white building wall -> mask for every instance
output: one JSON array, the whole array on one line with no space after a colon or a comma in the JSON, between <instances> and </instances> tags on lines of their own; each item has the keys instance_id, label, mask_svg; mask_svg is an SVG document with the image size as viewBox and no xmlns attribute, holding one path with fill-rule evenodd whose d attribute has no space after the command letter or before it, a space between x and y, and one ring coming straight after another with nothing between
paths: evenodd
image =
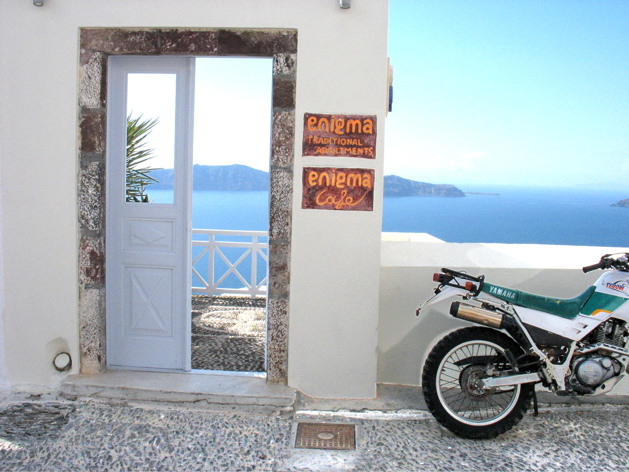
<instances>
[{"instance_id":1,"label":"white building wall","mask_svg":"<svg viewBox=\"0 0 629 472\"><path fill-rule=\"evenodd\" d=\"M451 300L443 302L429 309L419 317L415 316L415 310L432 292L436 285L432 279L433 274L443 267L466 271L472 275L485 275L489 282L541 295L562 298L571 298L580 294L601 275L601 270L583 274L582 267L598 262L601 256L608 253L625 252L627 248L616 248L507 244L457 244L431 241L424 235L383 233L381 258L380 315L378 353L379 359L378 382L409 385L420 385L423 366L426 357L434 345L450 331L472 324L454 318L449 313ZM629 382L626 378L616 388L615 393L627 394Z\"/></svg>"},{"instance_id":2,"label":"white building wall","mask_svg":"<svg viewBox=\"0 0 629 472\"><path fill-rule=\"evenodd\" d=\"M78 368L77 209L77 100L78 31L82 27L170 27L297 28L298 46L293 233L289 343L289 384L312 395L369 397L375 395L381 212L382 170L386 94L387 0L357 0L349 10L340 10L338 0L186 0L107 0L46 0L44 7L35 7L27 0L0 3L0 128L2 191L4 221L2 247L6 277L3 316L5 333L4 350L9 380L14 388L36 389L55 384L61 377L52 367L52 357L59 349L68 349L75 361L73 372ZM303 113L378 114L378 160L301 158L301 134ZM300 209L302 166L368 167L376 170L376 199L374 212L342 212Z\"/></svg>"},{"instance_id":3,"label":"white building wall","mask_svg":"<svg viewBox=\"0 0 629 472\"><path fill-rule=\"evenodd\" d=\"M376 394L378 298L379 272L380 237L382 213L382 177L385 113L387 101L386 30L388 12L385 2L354 3L350 11L356 9L356 15L345 19L343 15L334 15L321 38L305 41L300 29L297 83L298 94L296 116L303 117L303 112L322 113L345 113L377 115L378 123L377 160L345 158L301 158L301 143L296 147L295 188L291 266L291 287L289 357L289 384L312 396L327 397L370 398ZM372 212L301 210L301 169L305 166L359 167L376 168L374 208ZM317 65L319 73L301 68L302 58L318 56L317 50L338 51L337 61L331 59ZM322 33L311 29L304 34L318 36ZM364 16L368 9L375 16L369 19ZM302 123L298 118L297 128L301 129Z\"/></svg>"},{"instance_id":4,"label":"white building wall","mask_svg":"<svg viewBox=\"0 0 629 472\"><path fill-rule=\"evenodd\" d=\"M0 387L39 390L51 387L62 377L52 368L52 358L59 350L68 350L75 360L73 373L78 369L77 208L77 96L78 32L80 27L173 27L294 28L298 30L298 50L290 318L288 384L316 397L373 397L376 382L418 385L423 359L433 343L458 324L442 306L441 315L428 321L414 317L416 306L433 290L432 273L445 265L487 275L495 283L551 296L570 297L580 293L598 274L581 274L580 267L597 261L601 254L614 249L549 246L461 244L380 240L383 149L386 97L387 0L355 0L350 10L340 10L337 0L134 0L46 0L45 6L37 9L30 0L0 2L0 194L2 221L0 261ZM303 113L377 114L378 118L378 160L370 161L360 159L300 157ZM373 212L343 212L301 209L301 171L304 166L365 167L376 169L376 198Z\"/></svg>"},{"instance_id":5,"label":"white building wall","mask_svg":"<svg viewBox=\"0 0 629 472\"><path fill-rule=\"evenodd\" d=\"M10 385L9 382L5 356L5 342L4 319L3 312L4 314L4 281L3 258L3 252L0 250L0 392L6 391L10 389ZM2 205L0 199L0 248L2 247ZM0 138L0 163L2 160L2 141ZM2 180L0 175L0 188Z\"/></svg>"}]
</instances>

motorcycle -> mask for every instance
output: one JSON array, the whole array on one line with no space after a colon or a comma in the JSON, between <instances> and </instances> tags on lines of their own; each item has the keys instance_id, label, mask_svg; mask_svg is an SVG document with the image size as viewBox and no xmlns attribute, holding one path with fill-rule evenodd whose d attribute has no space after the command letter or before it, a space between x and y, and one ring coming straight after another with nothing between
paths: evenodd
<instances>
[{"instance_id":1,"label":"motorcycle","mask_svg":"<svg viewBox=\"0 0 629 472\"><path fill-rule=\"evenodd\" d=\"M595 283L574 299L550 298L488 283L483 276L475 276L445 268L433 278L439 284L432 295L418 308L417 315L427 316L427 307L453 297L461 298L451 303L450 315L477 325L456 330L439 341L427 356L422 373L422 390L429 410L439 423L457 435L465 438L482 439L495 437L507 431L520 422L532 403L537 413L536 385L540 384L559 396L595 395L609 392L628 371L629 353L629 289L629 253L604 255L597 264L582 268L584 273L599 269L608 270Z\"/></svg>"}]
</instances>

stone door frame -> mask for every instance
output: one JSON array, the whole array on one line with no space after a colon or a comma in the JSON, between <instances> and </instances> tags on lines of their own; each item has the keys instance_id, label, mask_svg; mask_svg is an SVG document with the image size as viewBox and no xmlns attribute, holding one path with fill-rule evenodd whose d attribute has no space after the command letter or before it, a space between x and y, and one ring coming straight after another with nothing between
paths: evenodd
<instances>
[{"instance_id":1,"label":"stone door frame","mask_svg":"<svg viewBox=\"0 0 629 472\"><path fill-rule=\"evenodd\" d=\"M79 34L78 158L79 162L78 196L79 250L78 256L80 372L86 374L94 374L106 371L105 248L105 206L107 95L107 59L109 55L181 55L203 57L273 57L272 137L270 171L269 274L267 298L267 382L286 384L288 360L288 307L290 280L289 265L291 238L293 167L294 161L297 31L288 29L215 29L151 28L81 28Z\"/></svg>"}]
</instances>

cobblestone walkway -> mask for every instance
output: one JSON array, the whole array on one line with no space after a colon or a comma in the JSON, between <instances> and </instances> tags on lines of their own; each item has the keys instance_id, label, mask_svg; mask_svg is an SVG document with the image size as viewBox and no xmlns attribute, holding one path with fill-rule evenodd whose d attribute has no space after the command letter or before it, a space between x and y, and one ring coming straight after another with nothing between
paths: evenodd
<instances>
[{"instance_id":1,"label":"cobblestone walkway","mask_svg":"<svg viewBox=\"0 0 629 472\"><path fill-rule=\"evenodd\" d=\"M548 472L629 471L629 408L625 406L582 406L542 408L540 416L527 415L515 429L493 440L474 441L457 438L442 428L425 412L379 417L364 413L313 417L305 411L288 416L270 416L142 406L118 405L91 402L53 403L22 402L13 404L0 404L0 471L266 471L271 472L324 471L404 472L429 471L498 471L502 472L541 471ZM351 423L356 427L356 449L351 451L332 451L294 448L294 436L297 424L304 421Z\"/></svg>"}]
</instances>

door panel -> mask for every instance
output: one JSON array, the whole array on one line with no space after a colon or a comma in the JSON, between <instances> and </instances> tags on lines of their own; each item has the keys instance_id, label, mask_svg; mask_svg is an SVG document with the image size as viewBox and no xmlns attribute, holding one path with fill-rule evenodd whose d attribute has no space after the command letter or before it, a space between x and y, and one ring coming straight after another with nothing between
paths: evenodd
<instances>
[{"instance_id":1,"label":"door panel","mask_svg":"<svg viewBox=\"0 0 629 472\"><path fill-rule=\"evenodd\" d=\"M150 221L139 219L125 219L123 223L124 225L124 242L123 251L150 252L173 252L175 235L174 230L174 222L171 220L154 220Z\"/></svg>"},{"instance_id":2,"label":"door panel","mask_svg":"<svg viewBox=\"0 0 629 472\"><path fill-rule=\"evenodd\" d=\"M124 279L125 299L129 305L128 309L124 310L125 319L124 323L126 335L143 336L157 336L167 338L172 338L174 334L175 319L173 315L175 310L173 304L174 270L169 268L129 267L125 267Z\"/></svg>"},{"instance_id":3,"label":"door panel","mask_svg":"<svg viewBox=\"0 0 629 472\"><path fill-rule=\"evenodd\" d=\"M112 56L109 63L107 182L107 364L112 367L145 369L190 370L190 230L191 155L194 59L182 57ZM143 167L162 167L161 162L173 162L175 179L171 203L146 203L127 200L127 118L131 113L144 119L157 119L168 128L154 129L146 140L148 145L172 133L171 143L156 149L156 156L143 163ZM138 90L153 93L149 98L155 102L142 109L133 95ZM167 106L159 107L162 98ZM173 112L154 111L162 109ZM150 200L150 185L147 191Z\"/></svg>"}]
</instances>

